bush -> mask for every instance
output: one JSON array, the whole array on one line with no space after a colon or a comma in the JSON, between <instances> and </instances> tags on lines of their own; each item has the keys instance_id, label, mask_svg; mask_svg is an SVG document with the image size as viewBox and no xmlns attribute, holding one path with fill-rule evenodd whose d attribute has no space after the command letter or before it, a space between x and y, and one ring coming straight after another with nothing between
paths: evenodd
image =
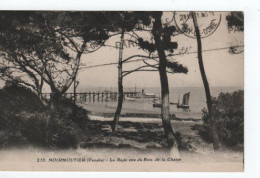
<instances>
[{"instance_id":1,"label":"bush","mask_svg":"<svg viewBox=\"0 0 260 178\"><path fill-rule=\"evenodd\" d=\"M62 148L77 147L80 138L88 120L86 111L80 108L69 101L61 101L59 108L51 119L51 114L49 108L43 106L41 101L36 94L34 94L31 90L21 86L15 85L2 88L0 91L0 148L15 147L21 147L29 145L52 148Z\"/></svg>"},{"instance_id":2,"label":"bush","mask_svg":"<svg viewBox=\"0 0 260 178\"><path fill-rule=\"evenodd\" d=\"M224 145L231 147L236 146L243 144L244 140L244 93L241 89L232 93L220 93L217 98L212 98L213 104L214 117L216 121L217 132L219 137L220 142ZM202 119L203 123L202 127L198 129L199 133L207 142L211 142L211 135L209 129L209 117L207 109L202 109L203 115Z\"/></svg>"},{"instance_id":3,"label":"bush","mask_svg":"<svg viewBox=\"0 0 260 178\"><path fill-rule=\"evenodd\" d=\"M179 150L194 151L196 151L196 148L192 146L192 138L190 137L184 138L180 132L175 132L175 137L177 141Z\"/></svg>"},{"instance_id":4,"label":"bush","mask_svg":"<svg viewBox=\"0 0 260 178\"><path fill-rule=\"evenodd\" d=\"M54 148L67 148L69 147L76 148L82 136L88 122L87 111L73 104L68 100L63 100L60 104L59 108L55 114L55 116L51 121L49 125L48 132L48 146Z\"/></svg>"},{"instance_id":5,"label":"bush","mask_svg":"<svg viewBox=\"0 0 260 178\"><path fill-rule=\"evenodd\" d=\"M44 107L42 102L36 94L34 93L28 88L15 84L11 85L9 85L0 90L0 108L1 108L0 112L13 112L30 111L28 112L37 111L41 111L43 108Z\"/></svg>"}]
</instances>

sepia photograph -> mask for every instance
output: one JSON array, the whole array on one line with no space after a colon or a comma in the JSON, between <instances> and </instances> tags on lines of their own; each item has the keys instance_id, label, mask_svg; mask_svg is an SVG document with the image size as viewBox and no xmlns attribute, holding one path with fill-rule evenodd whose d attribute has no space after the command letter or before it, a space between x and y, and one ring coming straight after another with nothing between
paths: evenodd
<instances>
[{"instance_id":1,"label":"sepia photograph","mask_svg":"<svg viewBox=\"0 0 260 178\"><path fill-rule=\"evenodd\" d=\"M18 11L0 11L0 171L41 171L154 172L244 172L244 166L244 11L238 11L56 11Z\"/></svg>"}]
</instances>

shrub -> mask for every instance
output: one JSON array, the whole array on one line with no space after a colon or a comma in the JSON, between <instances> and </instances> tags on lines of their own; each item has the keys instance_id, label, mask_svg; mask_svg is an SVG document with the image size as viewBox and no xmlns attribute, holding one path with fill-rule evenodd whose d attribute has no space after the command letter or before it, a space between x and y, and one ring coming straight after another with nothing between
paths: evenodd
<instances>
[{"instance_id":1,"label":"shrub","mask_svg":"<svg viewBox=\"0 0 260 178\"><path fill-rule=\"evenodd\" d=\"M192 138L190 137L184 138L180 132L175 132L175 137L177 141L179 150L185 150L192 151L196 151L196 148L192 146Z\"/></svg>"},{"instance_id":2,"label":"shrub","mask_svg":"<svg viewBox=\"0 0 260 178\"><path fill-rule=\"evenodd\" d=\"M36 94L33 93L30 89L17 85L10 85L12 86L7 86L0 90L0 148L15 147L28 146L28 145L52 148L63 148L76 147L84 130L88 120L87 115L87 111L75 105L71 102L66 100L62 100L53 118L51 116L49 108L43 106L41 101ZM48 128L47 123L49 123Z\"/></svg>"},{"instance_id":3,"label":"shrub","mask_svg":"<svg viewBox=\"0 0 260 178\"><path fill-rule=\"evenodd\" d=\"M229 147L238 145L243 144L244 138L244 93L241 89L232 93L220 93L217 98L212 98L213 104L214 117L216 121L217 131L219 138L220 142L224 145L229 146ZM202 122L203 120L203 125L198 130L198 132L206 141L211 142L211 135L209 129L209 117L207 109L204 108L202 111L203 113Z\"/></svg>"},{"instance_id":4,"label":"shrub","mask_svg":"<svg viewBox=\"0 0 260 178\"><path fill-rule=\"evenodd\" d=\"M0 107L2 111L14 112L29 111L41 111L43 108L43 104L39 97L28 88L21 86L22 85L12 84L14 85L9 85L0 90Z\"/></svg>"},{"instance_id":5,"label":"shrub","mask_svg":"<svg viewBox=\"0 0 260 178\"><path fill-rule=\"evenodd\" d=\"M85 130L87 122L88 122L87 111L79 107L72 104L68 101L63 100L59 107L59 108L55 114L55 117L50 120L50 123L48 129L48 146L54 148L67 148L69 147L76 148L79 142L84 130Z\"/></svg>"}]
</instances>

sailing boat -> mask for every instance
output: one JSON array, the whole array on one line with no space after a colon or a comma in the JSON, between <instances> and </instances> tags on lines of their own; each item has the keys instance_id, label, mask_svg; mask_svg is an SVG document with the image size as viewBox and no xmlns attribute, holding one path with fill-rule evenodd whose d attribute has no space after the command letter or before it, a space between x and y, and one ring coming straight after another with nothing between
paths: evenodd
<instances>
[{"instance_id":1,"label":"sailing boat","mask_svg":"<svg viewBox=\"0 0 260 178\"><path fill-rule=\"evenodd\" d=\"M153 103L153 107L161 107L160 94L158 98L154 98Z\"/></svg>"},{"instance_id":2,"label":"sailing boat","mask_svg":"<svg viewBox=\"0 0 260 178\"><path fill-rule=\"evenodd\" d=\"M181 105L179 102L179 98L178 101L177 108L181 108L188 109L189 107L189 102L190 92L186 93L183 95L183 101Z\"/></svg>"}]
</instances>

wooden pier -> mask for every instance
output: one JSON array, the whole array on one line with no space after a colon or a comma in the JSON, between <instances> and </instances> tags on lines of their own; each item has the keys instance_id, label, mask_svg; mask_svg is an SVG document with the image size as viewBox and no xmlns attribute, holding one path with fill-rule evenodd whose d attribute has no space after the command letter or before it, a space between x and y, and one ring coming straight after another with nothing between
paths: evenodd
<instances>
[{"instance_id":1,"label":"wooden pier","mask_svg":"<svg viewBox=\"0 0 260 178\"><path fill-rule=\"evenodd\" d=\"M101 91L97 92L86 92L76 93L74 97L74 93L65 93L64 96L66 98L72 99L76 99L77 102L106 102L117 101L118 97L118 92L114 92L106 91L100 92ZM125 100L125 97L135 97L140 96L140 92L124 92L123 95ZM50 99L51 97L51 93L43 93L42 96L47 99Z\"/></svg>"}]
</instances>

